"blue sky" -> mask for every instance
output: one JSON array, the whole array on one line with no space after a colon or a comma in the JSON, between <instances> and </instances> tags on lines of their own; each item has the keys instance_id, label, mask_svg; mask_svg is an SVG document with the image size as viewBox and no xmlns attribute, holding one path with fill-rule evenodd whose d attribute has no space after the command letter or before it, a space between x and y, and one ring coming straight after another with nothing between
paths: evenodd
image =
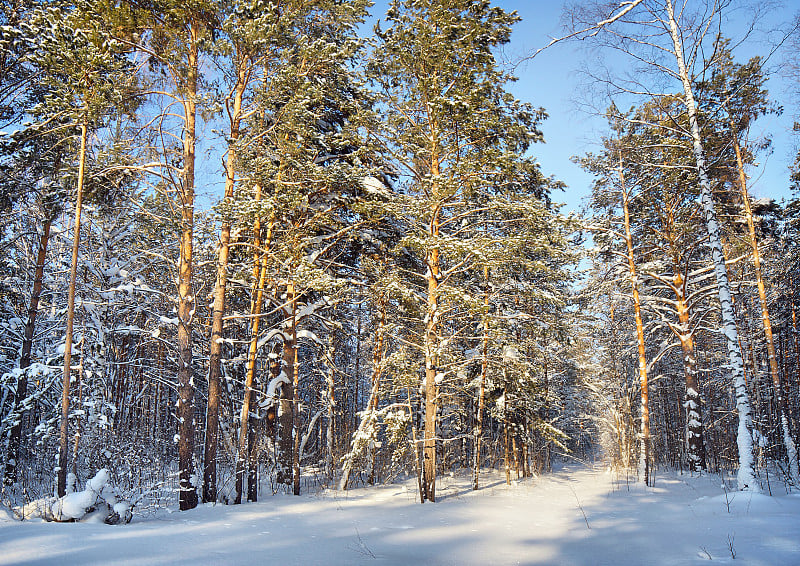
<instances>
[{"instance_id":1,"label":"blue sky","mask_svg":"<svg viewBox=\"0 0 800 566\"><path fill-rule=\"evenodd\" d=\"M554 199L566 204L565 210L578 210L591 185L591 177L570 160L572 156L579 156L598 149L597 142L605 132L606 120L586 110L581 92L580 61L585 56L579 43L559 43L540 53L536 58L516 68L518 80L511 89L519 99L545 108L550 117L541 125L547 143L534 146L531 152L541 164L543 172L565 182L569 186L564 192L554 194ZM796 138L790 130L798 112L797 106L791 103L791 85L777 73L768 83L770 95L785 108L782 116L761 118L750 134L755 137L770 136L773 140L772 154L760 156L760 166L749 171L751 194L757 197L767 196L778 200L789 196L789 165L793 160ZM508 11L516 10L523 20L515 27L511 43L504 52L504 59L515 61L549 43L550 39L562 35L560 21L564 2L560 0L500 0L495 3ZM767 21L768 26L786 25L800 9L800 0L790 0L783 9L771 12ZM742 62L753 55L764 53L764 35L756 34L754 39L740 48L738 61ZM378 0L372 10L375 17L381 17L388 2ZM729 36L736 36L740 31L734 23L724 32ZM773 59L774 64L780 63L780 54Z\"/></svg>"},{"instance_id":2,"label":"blue sky","mask_svg":"<svg viewBox=\"0 0 800 566\"><path fill-rule=\"evenodd\" d=\"M580 58L585 57L577 43L560 43L551 47L517 69L518 82L513 89L518 98L545 108L550 116L543 126L546 143L533 148L533 153L541 163L545 175L553 175L568 184L568 190L554 195L555 199L566 203L566 210L578 209L590 186L591 177L570 161L570 157L598 149L597 142L605 132L606 121L581 109L581 80L578 74ZM759 156L760 166L749 170L751 194L756 197L770 197L778 200L789 196L789 165L794 158L797 139L791 130L799 110L792 99L792 85L779 73L775 73L768 82L771 97L785 107L783 115L761 118L754 126L751 137L771 136L773 143L772 154ZM522 19L515 29L508 55L512 57L531 52L546 45L552 37L561 37L560 18L564 2L557 0L551 2L514 0L496 2L505 9L517 11ZM800 1L794 0L784 5L787 9L774 11L769 15L766 28L787 24L800 10ZM764 36L756 33L753 40L740 48L738 61L742 62L753 55L765 53ZM772 59L772 68L782 61L780 53ZM724 33L735 37L741 30L729 29Z\"/></svg>"},{"instance_id":3,"label":"blue sky","mask_svg":"<svg viewBox=\"0 0 800 566\"><path fill-rule=\"evenodd\" d=\"M567 183L567 190L553 194L554 201L565 203L564 211L580 209L584 197L588 194L592 178L570 159L598 149L598 142L606 132L606 120L586 110L582 102L580 64L585 55L579 43L564 42L553 46L515 69L518 81L511 88L518 98L546 110L550 117L541 126L547 143L534 145L530 153L541 163L543 173ZM796 82L792 84L779 73L775 73L767 84L772 98L784 107L784 115L761 118L752 129L751 137L771 136L774 147L770 155L759 155L760 165L749 170L751 196L779 199L790 196L788 166L793 160L800 137L792 133L792 125L800 113L797 103L800 87ZM515 26L511 42L502 55L505 60L516 61L549 43L552 38L562 36L560 22L564 0L496 0L496 4L509 11L516 10L523 20ZM214 152L205 152L198 167L207 180L206 196L215 201L223 188L219 157ZM800 11L800 0L786 0L782 10L772 10L765 26L786 26ZM737 51L737 61L742 62L753 55L765 53L764 34L757 34ZM377 0L372 9L373 18L383 18L388 0ZM727 36L735 36L740 32L734 24L725 29ZM783 53L777 53L769 67L774 67L783 61ZM364 26L364 34L370 34L374 20ZM597 104L603 109L609 105L605 101Z\"/></svg>"}]
</instances>

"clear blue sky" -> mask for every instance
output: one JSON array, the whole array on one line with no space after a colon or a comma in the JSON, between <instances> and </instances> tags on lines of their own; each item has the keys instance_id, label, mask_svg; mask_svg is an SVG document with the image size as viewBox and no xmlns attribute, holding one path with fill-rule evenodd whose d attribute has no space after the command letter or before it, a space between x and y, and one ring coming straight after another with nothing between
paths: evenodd
<instances>
[{"instance_id":1,"label":"clear blue sky","mask_svg":"<svg viewBox=\"0 0 800 566\"><path fill-rule=\"evenodd\" d=\"M517 69L519 80L514 89L515 94L521 99L545 108L551 117L542 125L547 144L534 148L534 153L542 164L545 173L554 175L569 185L566 193L554 195L567 204L567 209L576 209L588 189L592 179L570 160L571 156L597 150L597 142L605 131L605 120L580 109L576 101L580 99L579 58L584 56L577 43L559 43L541 53L532 61ZM772 154L759 156L760 166L749 171L751 194L758 198L764 196L779 199L789 196L789 164L793 161L796 139L791 130L798 108L792 104L791 87L778 72L767 82L771 97L785 107L783 115L760 118L750 135L754 137L770 136L774 142ZM506 9L517 11L522 18L514 33L510 55L531 52L547 44L551 38L561 36L560 20L563 2L559 0L550 2L515 0L501 1L497 4ZM794 0L785 6L790 9L773 11L770 15L770 26L786 24L800 10L800 1ZM764 36L756 34L753 41L741 47L737 61L741 62L754 55L765 55ZM724 32L734 38L741 30L729 29ZM779 63L781 59L776 55L772 65Z\"/></svg>"},{"instance_id":2,"label":"clear blue sky","mask_svg":"<svg viewBox=\"0 0 800 566\"><path fill-rule=\"evenodd\" d=\"M541 125L547 143L534 146L531 152L542 165L543 172L565 182L568 186L565 192L553 194L554 199L566 204L565 210L578 210L591 185L591 177L570 161L572 156L579 156L599 148L596 144L605 131L606 120L581 109L581 80L577 73L583 53L577 43L560 43L542 52L533 60L518 67L516 73L519 79L512 89L519 99L545 108L550 117ZM789 86L780 76L774 76L767 85L773 98L785 107L783 116L761 118L754 128L752 136L770 135L773 140L773 154L760 156L761 167L749 170L751 194L757 197L766 196L778 199L788 196L789 176L788 166L793 159L795 139L790 131L798 109L790 103ZM505 51L505 59L515 60L544 46L553 38L563 36L560 24L563 0L500 0L495 3L508 11L516 10L523 20L515 27L511 44ZM786 23L800 10L800 0L790 0L783 10L774 11L771 15L774 24ZM739 62L755 54L763 54L764 48L755 41L742 47ZM382 17L388 2L378 0L372 10L375 17ZM727 36L736 36L737 30L727 29Z\"/></svg>"}]
</instances>

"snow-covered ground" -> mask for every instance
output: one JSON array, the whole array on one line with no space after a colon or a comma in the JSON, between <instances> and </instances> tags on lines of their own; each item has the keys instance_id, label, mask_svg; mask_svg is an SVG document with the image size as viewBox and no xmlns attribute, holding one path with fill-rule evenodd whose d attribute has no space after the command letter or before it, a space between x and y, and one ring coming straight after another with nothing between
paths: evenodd
<instances>
[{"instance_id":1,"label":"snow-covered ground","mask_svg":"<svg viewBox=\"0 0 800 566\"><path fill-rule=\"evenodd\" d=\"M289 495L265 496L262 502L237 506L207 505L188 512L161 512L148 516L136 516L129 525L0 521L0 564L117 565L215 564L346 565L356 564L417 565L673 565L716 563L771 566L800 565L800 495L757 495L724 491L718 476L691 477L674 475L657 477L655 488L638 487L602 470L592 470L575 464L548 475L506 486L499 474L484 475L484 489L472 493L467 478L441 477L437 482L438 503L419 505L414 482L341 492L328 491L296 497Z\"/></svg>"}]
</instances>

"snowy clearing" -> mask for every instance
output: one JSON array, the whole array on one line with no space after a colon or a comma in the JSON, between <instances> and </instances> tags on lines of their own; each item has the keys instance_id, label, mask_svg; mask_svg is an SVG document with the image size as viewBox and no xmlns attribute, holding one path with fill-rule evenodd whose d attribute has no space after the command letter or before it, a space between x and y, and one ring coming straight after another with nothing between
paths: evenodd
<instances>
[{"instance_id":1,"label":"snowy clearing","mask_svg":"<svg viewBox=\"0 0 800 566\"><path fill-rule=\"evenodd\" d=\"M136 516L131 524L122 526L91 524L0 520L0 564L124 564L128 565L276 563L286 565L336 565L340 564L441 565L676 565L708 563L775 566L800 564L800 496L724 492L717 476L692 477L673 475L657 477L654 489L630 484L610 473L571 465L552 474L506 486L498 472L486 473L482 491L471 492L468 478L442 477L438 483L438 503L419 505L414 482L341 492L328 491L296 497L289 495L265 496L262 502L237 506L207 505L188 512L161 512L147 517Z\"/></svg>"}]
</instances>

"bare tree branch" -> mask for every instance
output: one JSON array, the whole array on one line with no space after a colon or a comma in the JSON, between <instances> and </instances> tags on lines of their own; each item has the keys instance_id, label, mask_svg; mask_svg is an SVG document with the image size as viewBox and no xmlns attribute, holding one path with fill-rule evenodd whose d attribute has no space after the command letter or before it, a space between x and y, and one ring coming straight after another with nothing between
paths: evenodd
<instances>
[{"instance_id":1,"label":"bare tree branch","mask_svg":"<svg viewBox=\"0 0 800 566\"><path fill-rule=\"evenodd\" d=\"M533 59L540 53L554 44L586 34L586 37L591 37L596 35L605 27L615 22L624 16L644 0L630 0L632 1L621 2L619 6L619 11L607 18L587 28L582 29L561 37L552 39L547 45L538 49L531 55L522 59L521 62Z\"/></svg>"}]
</instances>

